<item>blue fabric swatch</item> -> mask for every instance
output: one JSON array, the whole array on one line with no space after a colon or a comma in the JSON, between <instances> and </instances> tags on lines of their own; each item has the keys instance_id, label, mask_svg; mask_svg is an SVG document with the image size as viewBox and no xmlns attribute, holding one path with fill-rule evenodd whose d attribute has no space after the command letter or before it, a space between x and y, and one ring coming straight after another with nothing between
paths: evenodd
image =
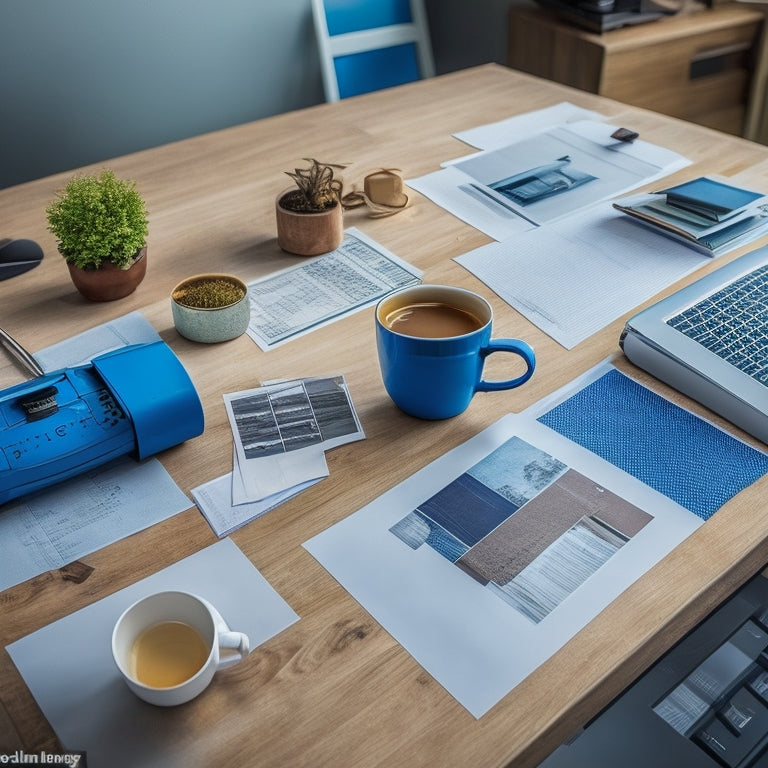
<instances>
[{"instance_id":1,"label":"blue fabric swatch","mask_svg":"<svg viewBox=\"0 0 768 768\"><path fill-rule=\"evenodd\" d=\"M538 421L593 452L706 520L730 498L768 472L768 456L639 384L613 368L598 379L539 417Z\"/></svg>"}]
</instances>

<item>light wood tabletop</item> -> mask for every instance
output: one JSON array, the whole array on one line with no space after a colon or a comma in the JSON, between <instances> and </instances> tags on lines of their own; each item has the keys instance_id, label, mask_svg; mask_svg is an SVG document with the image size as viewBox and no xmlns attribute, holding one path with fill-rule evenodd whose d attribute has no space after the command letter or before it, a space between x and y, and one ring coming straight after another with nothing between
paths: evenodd
<instances>
[{"instance_id":1,"label":"light wood tabletop","mask_svg":"<svg viewBox=\"0 0 768 768\"><path fill-rule=\"evenodd\" d=\"M516 766L536 765L723 599L768 562L767 479L742 492L621 595L560 650L482 717L475 719L382 628L302 546L305 541L349 515L512 410L517 413L609 356L661 393L722 425L722 420L635 369L623 359L618 344L623 317L568 352L500 299L452 259L488 242L489 238L410 189L410 206L392 218L370 219L363 208L347 212L345 226L354 226L424 272L423 281L465 286L485 296L494 307L496 336L523 338L537 350L537 370L529 383L509 392L478 395L464 414L446 421L424 422L399 413L382 386L377 362L372 309L361 311L265 353L247 336L218 345L195 344L176 334L168 296L176 283L190 275L213 270L231 272L249 281L298 263L276 246L273 199L289 183L285 173L307 157L349 165L342 175L348 187L378 168L399 168L407 180L438 169L441 162L474 152L452 133L565 101L593 110L694 161L672 180L708 173L733 175L768 161L767 147L488 64L388 91L266 119L93 165L135 180L151 212L147 278L134 294L116 302L92 304L77 295L45 222L45 207L72 174L64 173L0 191L0 237L32 238L40 243L46 255L40 267L0 284L0 325L32 352L131 311L140 310L185 364L204 403L205 434L160 454L162 463L184 493L232 469L232 436L222 396L269 380L344 373L367 438L328 453L329 477L230 536L301 619L253 651L246 661L222 674L202 696L172 714L180 763L192 766L355 766ZM8 644L216 542L216 537L196 506L81 559L86 568L49 571L0 594L0 752L62 748L4 647ZM9 386L24 378L12 361L0 362L0 385Z\"/></svg>"}]
</instances>

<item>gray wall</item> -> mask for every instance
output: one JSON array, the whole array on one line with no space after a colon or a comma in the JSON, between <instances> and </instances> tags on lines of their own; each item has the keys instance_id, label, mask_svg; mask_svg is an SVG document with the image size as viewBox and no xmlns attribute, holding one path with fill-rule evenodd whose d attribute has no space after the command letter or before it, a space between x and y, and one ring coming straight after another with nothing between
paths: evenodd
<instances>
[{"instance_id":1,"label":"gray wall","mask_svg":"<svg viewBox=\"0 0 768 768\"><path fill-rule=\"evenodd\" d=\"M438 73L452 71L489 62L505 64L507 59L508 23L508 10L513 3L530 4L534 0L424 0L428 13L436 66Z\"/></svg>"},{"instance_id":2,"label":"gray wall","mask_svg":"<svg viewBox=\"0 0 768 768\"><path fill-rule=\"evenodd\" d=\"M2 0L0 15L0 188L197 134L322 102L323 98L309 0ZM438 73L492 61L504 62L506 45L506 10L511 0L426 0Z\"/></svg>"}]
</instances>

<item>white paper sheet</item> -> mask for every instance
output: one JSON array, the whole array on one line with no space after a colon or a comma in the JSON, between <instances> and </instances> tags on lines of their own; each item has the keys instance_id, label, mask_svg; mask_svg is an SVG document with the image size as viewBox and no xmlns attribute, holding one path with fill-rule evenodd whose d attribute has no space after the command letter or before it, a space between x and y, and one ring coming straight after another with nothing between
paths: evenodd
<instances>
[{"instance_id":1,"label":"white paper sheet","mask_svg":"<svg viewBox=\"0 0 768 768\"><path fill-rule=\"evenodd\" d=\"M684 245L644 227L612 208L611 203L601 203L586 210L536 229L475 249L455 259L508 303L566 348L570 349L624 314L691 272L709 262L710 258Z\"/></svg>"},{"instance_id":2,"label":"white paper sheet","mask_svg":"<svg viewBox=\"0 0 768 768\"><path fill-rule=\"evenodd\" d=\"M687 510L536 422L512 413L457 448L449 452L357 512L306 542L304 546L412 655L439 682L476 717L480 717L556 651L634 581L699 526L702 521ZM515 437L591 481L593 491L604 489L637 508L632 515L652 515L652 520L629 538L624 545L542 619L535 623L501 597L495 589L481 583L426 543L414 549L390 531L421 505ZM511 470L510 483L531 483L531 472L523 464ZM439 546L450 546L450 538L438 534ZM494 483L508 476L493 469ZM531 469L545 471L548 461L542 461Z\"/></svg>"},{"instance_id":3,"label":"white paper sheet","mask_svg":"<svg viewBox=\"0 0 768 768\"><path fill-rule=\"evenodd\" d=\"M249 636L251 651L299 619L293 611L231 540L225 539L133 585L57 621L7 646L7 651L66 750L87 751L88 768L188 768L188 753L180 753L178 743L189 739L188 712L176 719L178 708L160 709L140 700L127 688L111 656L111 630L123 610L140 598L158 591L178 589L195 593L212 602L233 630L245 632ZM258 706L258 686L253 683L250 702L238 700L233 706ZM218 673L211 685L227 687L227 669ZM248 658L232 669L239 678L248 673ZM182 706L194 708L199 699Z\"/></svg>"},{"instance_id":4,"label":"white paper sheet","mask_svg":"<svg viewBox=\"0 0 768 768\"><path fill-rule=\"evenodd\" d=\"M256 460L246 460L235 454L233 473L232 494L233 504L243 504L263 501L327 477L329 472L323 448L319 444L285 454L280 454Z\"/></svg>"},{"instance_id":5,"label":"white paper sheet","mask_svg":"<svg viewBox=\"0 0 768 768\"><path fill-rule=\"evenodd\" d=\"M46 373L66 367L72 367L89 363L95 356L133 344L150 343L161 340L160 335L139 311L134 311L112 321L88 330L38 352L34 356Z\"/></svg>"},{"instance_id":6,"label":"white paper sheet","mask_svg":"<svg viewBox=\"0 0 768 768\"><path fill-rule=\"evenodd\" d=\"M233 503L233 475L229 473L192 489L192 495L198 507L218 537L222 537L228 535L239 528L282 504L316 483L319 480L312 480L256 502Z\"/></svg>"},{"instance_id":7,"label":"white paper sheet","mask_svg":"<svg viewBox=\"0 0 768 768\"><path fill-rule=\"evenodd\" d=\"M511 117L503 120L454 133L454 137L481 150L486 150L505 146L516 140L538 133L551 127L581 120L603 120L602 116L595 112L578 107L568 102L563 102L552 106Z\"/></svg>"}]
</instances>

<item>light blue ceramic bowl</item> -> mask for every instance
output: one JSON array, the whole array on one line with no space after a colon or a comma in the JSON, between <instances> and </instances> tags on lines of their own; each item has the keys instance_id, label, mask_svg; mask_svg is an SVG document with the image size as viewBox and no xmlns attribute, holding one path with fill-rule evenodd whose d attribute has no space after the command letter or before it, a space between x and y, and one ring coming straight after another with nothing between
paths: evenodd
<instances>
[{"instance_id":1,"label":"light blue ceramic bowl","mask_svg":"<svg viewBox=\"0 0 768 768\"><path fill-rule=\"evenodd\" d=\"M171 295L171 305L174 324L179 334L193 341L207 343L215 343L233 339L243 334L247 329L250 318L250 306L245 283L233 275L212 273L193 276L185 279L175 287ZM244 290L243 298L236 302L227 306L214 308L201 308L185 306L174 298L185 286L206 279L223 279L236 284Z\"/></svg>"}]
</instances>

